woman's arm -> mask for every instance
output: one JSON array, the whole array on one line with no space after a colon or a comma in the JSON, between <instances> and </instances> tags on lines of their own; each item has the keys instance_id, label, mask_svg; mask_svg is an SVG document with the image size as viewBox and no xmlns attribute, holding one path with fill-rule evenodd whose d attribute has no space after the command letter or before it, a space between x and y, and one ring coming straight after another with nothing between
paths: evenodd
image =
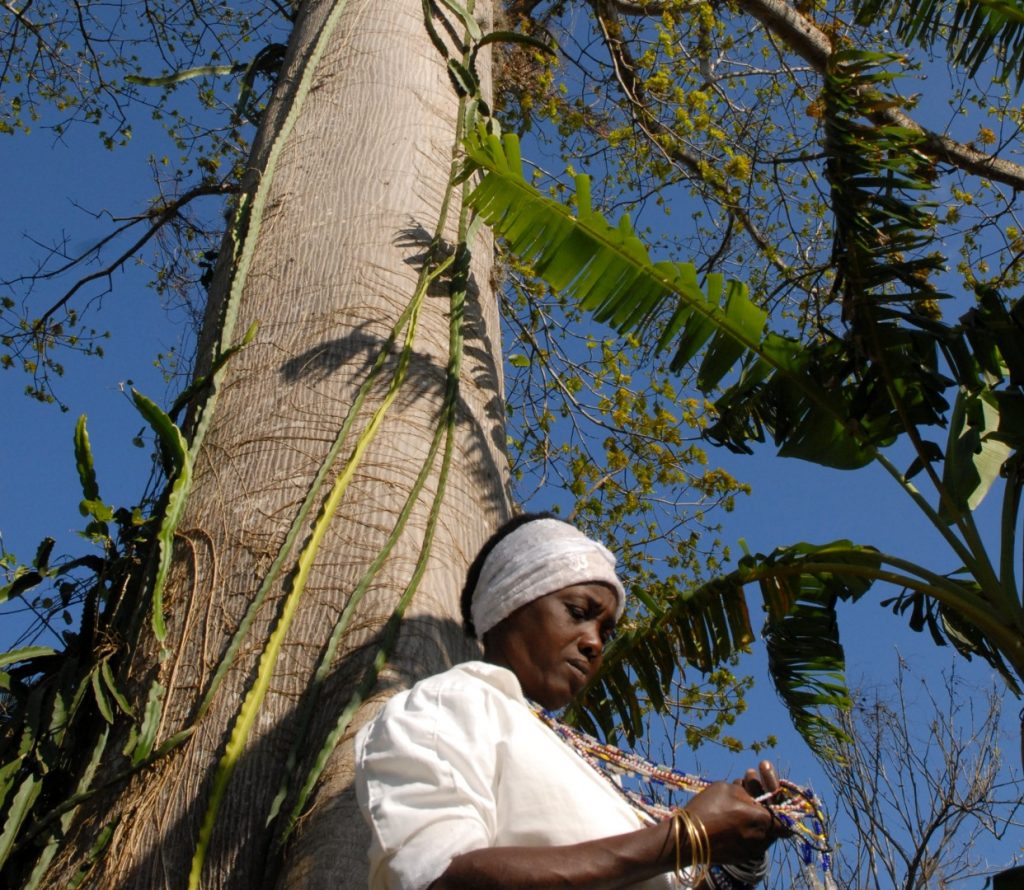
<instances>
[{"instance_id":1,"label":"woman's arm","mask_svg":"<svg viewBox=\"0 0 1024 890\"><path fill-rule=\"evenodd\" d=\"M556 887L602 890L624 887L676 869L675 835L671 820L632 832L577 844L548 847L496 847L474 850L455 857L441 877L430 886L430 890L539 890ZM707 829L712 861L722 864L745 861L760 855L779 834L769 811L756 803L739 784L716 783L691 800L686 811ZM680 864L685 867L694 862L687 831L679 832Z\"/></svg>"},{"instance_id":2,"label":"woman's arm","mask_svg":"<svg viewBox=\"0 0 1024 890\"><path fill-rule=\"evenodd\" d=\"M455 857L443 875L431 885L430 890L535 890L558 887L610 890L655 876L676 867L672 823L666 822L629 833L572 845L547 847L498 847L479 849ZM689 863L688 849L683 855L683 861Z\"/></svg>"}]
</instances>

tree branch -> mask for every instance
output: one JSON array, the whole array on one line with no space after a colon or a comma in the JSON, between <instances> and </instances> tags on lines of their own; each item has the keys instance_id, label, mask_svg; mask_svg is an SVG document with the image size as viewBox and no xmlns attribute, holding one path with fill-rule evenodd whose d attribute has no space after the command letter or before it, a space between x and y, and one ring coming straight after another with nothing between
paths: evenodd
<instances>
[{"instance_id":1,"label":"tree branch","mask_svg":"<svg viewBox=\"0 0 1024 890\"><path fill-rule=\"evenodd\" d=\"M669 4L663 0L651 0L651 2L628 2L628 0L609 0L609 6L617 12L623 15L632 16L645 16L660 15L668 8Z\"/></svg>"},{"instance_id":2,"label":"tree branch","mask_svg":"<svg viewBox=\"0 0 1024 890\"><path fill-rule=\"evenodd\" d=\"M673 164L681 164L693 175L710 188L732 219L736 219L747 232L755 244L784 277L792 281L793 271L775 255L771 244L748 214L720 186L708 181L699 158L684 149L675 135L657 116L648 105L642 79L636 75L636 65L625 42L621 37L621 26L614 16L619 4L612 0L590 0L603 42L611 59L615 76L629 105L634 122L660 152ZM670 136L672 141L670 147L657 138L657 134Z\"/></svg>"},{"instance_id":3,"label":"tree branch","mask_svg":"<svg viewBox=\"0 0 1024 890\"><path fill-rule=\"evenodd\" d=\"M25 16L25 10L29 7L27 6L20 10L15 8L8 0L4 0L3 7L25 26L35 31L39 27Z\"/></svg>"},{"instance_id":4,"label":"tree branch","mask_svg":"<svg viewBox=\"0 0 1024 890\"><path fill-rule=\"evenodd\" d=\"M131 223L118 229L118 234L138 222L149 220L150 224L147 230L131 245L110 263L103 268L78 280L59 300L49 307L35 323L36 327L40 329L44 328L48 320L60 309L64 307L81 288L95 280L110 276L117 269L126 262L157 234L162 227L176 217L182 208L196 198L211 195L224 195L236 190L233 186L225 182L200 185L190 190L173 201L159 208L153 208L150 212ZM70 268L83 258L79 257L66 265L64 269Z\"/></svg>"},{"instance_id":5,"label":"tree branch","mask_svg":"<svg viewBox=\"0 0 1024 890\"><path fill-rule=\"evenodd\" d=\"M923 135L926 141L924 150L966 172L987 178L1019 190L1024 190L1024 167L976 150L945 135L924 128L899 109L884 109L873 115L876 122L908 128ZM760 22L820 73L824 73L834 46L828 35L784 0L737 0L740 9Z\"/></svg>"}]
</instances>

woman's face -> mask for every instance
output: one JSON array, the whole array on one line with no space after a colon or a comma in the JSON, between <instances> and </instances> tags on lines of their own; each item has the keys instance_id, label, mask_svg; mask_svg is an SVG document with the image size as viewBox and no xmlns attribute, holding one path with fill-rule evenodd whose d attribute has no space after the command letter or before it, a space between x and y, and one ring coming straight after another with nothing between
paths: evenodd
<instances>
[{"instance_id":1,"label":"woman's face","mask_svg":"<svg viewBox=\"0 0 1024 890\"><path fill-rule=\"evenodd\" d=\"M565 707L600 667L604 647L614 631L617 597L612 589L601 583L586 583L567 587L536 599L518 609L484 635L485 655L488 661L508 668L516 674L526 697L551 710Z\"/></svg>"}]
</instances>

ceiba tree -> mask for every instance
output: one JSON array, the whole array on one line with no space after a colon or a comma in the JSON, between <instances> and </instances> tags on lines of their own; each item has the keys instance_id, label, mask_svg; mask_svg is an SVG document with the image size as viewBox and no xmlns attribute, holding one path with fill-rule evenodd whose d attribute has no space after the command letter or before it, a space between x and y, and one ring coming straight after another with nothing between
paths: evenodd
<instances>
[{"instance_id":1,"label":"ceiba tree","mask_svg":"<svg viewBox=\"0 0 1024 890\"><path fill-rule=\"evenodd\" d=\"M277 85L257 134L238 206L211 289L188 441L173 455L175 487L164 507L161 553L148 568L150 597L106 611L105 633L136 633L105 697L123 718L101 727L102 745L91 745L93 795L16 848L8 873L43 886L213 886L358 886L364 882L367 840L351 795L351 737L383 694L466 657L457 598L466 565L491 529L509 513L497 310L491 274L492 245L484 229L471 230L454 174L465 103L460 101L437 41L456 59L467 24L490 31L489 2L475 3L473 24L433 10L430 34L419 1L313 0L300 4ZM126 764L149 759L155 764L126 776ZM487 85L486 50L475 63ZM19 792L27 799L39 792L31 780ZM62 835L60 846L44 843L53 828Z\"/></svg>"}]
</instances>

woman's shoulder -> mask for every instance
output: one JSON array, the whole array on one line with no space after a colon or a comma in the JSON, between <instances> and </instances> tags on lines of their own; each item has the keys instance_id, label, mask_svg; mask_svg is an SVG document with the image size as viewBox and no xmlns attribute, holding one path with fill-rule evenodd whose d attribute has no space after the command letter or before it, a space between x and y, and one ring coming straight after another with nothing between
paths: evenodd
<instances>
[{"instance_id":1,"label":"woman's shoulder","mask_svg":"<svg viewBox=\"0 0 1024 890\"><path fill-rule=\"evenodd\" d=\"M393 710L428 706L461 700L506 702L525 705L519 682L513 673L506 668L480 661L469 661L454 666L443 672L422 679L406 691L396 694L385 708Z\"/></svg>"},{"instance_id":2,"label":"woman's shoulder","mask_svg":"<svg viewBox=\"0 0 1024 890\"><path fill-rule=\"evenodd\" d=\"M406 739L435 739L439 736L453 736L503 731L520 718L519 712L527 707L515 675L510 671L487 663L474 661L456 665L448 670L425 678L407 690L397 693L388 700L380 712L357 735L357 750L400 747L399 743Z\"/></svg>"}]
</instances>

